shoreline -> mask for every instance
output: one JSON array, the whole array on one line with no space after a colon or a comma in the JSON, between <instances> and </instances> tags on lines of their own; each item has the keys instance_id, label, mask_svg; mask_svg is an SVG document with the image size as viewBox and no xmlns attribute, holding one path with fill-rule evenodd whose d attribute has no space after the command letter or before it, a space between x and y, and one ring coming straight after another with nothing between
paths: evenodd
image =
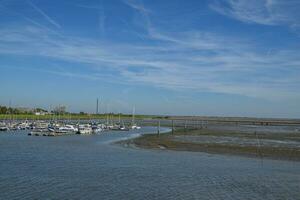
<instances>
[{"instance_id":1,"label":"shoreline","mask_svg":"<svg viewBox=\"0 0 300 200\"><path fill-rule=\"evenodd\" d=\"M152 134L141 135L138 137L116 142L116 143L125 147L147 149L166 150L179 151L202 152L211 154L230 155L249 157L260 159L269 159L291 161L300 161L300 148L298 142L300 145L300 134L258 134L247 134L238 132L234 132L205 129L192 129L186 130L180 129L174 131L173 135L171 131L160 135ZM235 141L257 141L257 144L240 144ZM229 138L235 142L221 142L218 140L224 140ZM296 146L289 145L289 142L295 142ZM264 144L267 142L271 141L271 144Z\"/></svg>"}]
</instances>

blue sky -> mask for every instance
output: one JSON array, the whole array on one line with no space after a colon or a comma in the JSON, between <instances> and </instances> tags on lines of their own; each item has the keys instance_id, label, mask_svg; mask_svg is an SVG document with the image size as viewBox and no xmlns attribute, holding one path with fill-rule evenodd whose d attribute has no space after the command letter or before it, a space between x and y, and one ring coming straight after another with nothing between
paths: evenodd
<instances>
[{"instance_id":1,"label":"blue sky","mask_svg":"<svg viewBox=\"0 0 300 200\"><path fill-rule=\"evenodd\" d=\"M41 107L47 108L58 105L66 105L70 111L95 112L96 98L100 98L100 111L123 112L130 112L135 105L137 113L150 114L232 116L277 117L300 118L300 1L296 0L168 0L58 0L0 0L0 104L7 105L10 100L14 106Z\"/></svg>"}]
</instances>

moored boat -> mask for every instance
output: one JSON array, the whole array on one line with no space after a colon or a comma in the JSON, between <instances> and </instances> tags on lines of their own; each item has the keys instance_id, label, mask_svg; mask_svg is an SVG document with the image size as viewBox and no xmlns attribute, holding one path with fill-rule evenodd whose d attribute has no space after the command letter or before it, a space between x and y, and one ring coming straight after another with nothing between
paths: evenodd
<instances>
[{"instance_id":1,"label":"moored boat","mask_svg":"<svg viewBox=\"0 0 300 200\"><path fill-rule=\"evenodd\" d=\"M0 125L0 131L8 131L9 129L7 125L3 122L1 122Z\"/></svg>"},{"instance_id":2,"label":"moored boat","mask_svg":"<svg viewBox=\"0 0 300 200\"><path fill-rule=\"evenodd\" d=\"M0 126L0 131L8 131L10 129L8 127L4 126Z\"/></svg>"},{"instance_id":3,"label":"moored boat","mask_svg":"<svg viewBox=\"0 0 300 200\"><path fill-rule=\"evenodd\" d=\"M78 128L76 128L72 125L65 125L60 127L59 127L57 131L55 132L63 133L67 133L65 134L70 133L74 133L78 132Z\"/></svg>"},{"instance_id":4,"label":"moored boat","mask_svg":"<svg viewBox=\"0 0 300 200\"><path fill-rule=\"evenodd\" d=\"M141 127L136 125L137 124L135 124L131 126L131 129L141 129Z\"/></svg>"},{"instance_id":5,"label":"moored boat","mask_svg":"<svg viewBox=\"0 0 300 200\"><path fill-rule=\"evenodd\" d=\"M78 128L78 132L76 133L85 135L92 134L93 131L91 125L87 124L82 124L84 125L79 125Z\"/></svg>"}]
</instances>

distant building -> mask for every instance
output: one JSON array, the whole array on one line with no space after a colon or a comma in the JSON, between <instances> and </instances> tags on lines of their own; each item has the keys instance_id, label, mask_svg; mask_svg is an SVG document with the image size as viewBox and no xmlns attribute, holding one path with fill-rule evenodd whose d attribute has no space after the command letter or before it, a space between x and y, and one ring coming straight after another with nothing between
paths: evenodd
<instances>
[{"instance_id":1,"label":"distant building","mask_svg":"<svg viewBox=\"0 0 300 200\"><path fill-rule=\"evenodd\" d=\"M35 112L34 114L38 116L45 115L49 114L50 113L43 111L39 111L41 112Z\"/></svg>"}]
</instances>

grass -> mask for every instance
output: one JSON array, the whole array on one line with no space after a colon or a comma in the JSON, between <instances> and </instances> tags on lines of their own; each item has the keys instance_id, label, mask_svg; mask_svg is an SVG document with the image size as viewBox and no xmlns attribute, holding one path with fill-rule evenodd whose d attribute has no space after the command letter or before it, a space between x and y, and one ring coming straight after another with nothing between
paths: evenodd
<instances>
[{"instance_id":1,"label":"grass","mask_svg":"<svg viewBox=\"0 0 300 200\"><path fill-rule=\"evenodd\" d=\"M242 138L256 138L257 136L253 134L248 134L235 132L235 133L230 132L226 131L217 131L205 129L192 129L184 131L183 129L179 129L174 132L174 134L170 133L162 134L159 136L156 134L144 135L138 138L133 139L121 142L130 145L134 145L138 147L152 149L166 149L180 151L184 151L203 152L217 154L229 154L247 156L263 158L265 157L278 159L291 160L295 160L300 161L300 149L295 148L262 146L258 148L259 147L253 146L243 146L236 144L203 143L197 143L174 140L175 136L191 135L195 136L199 136L203 135L208 136L226 136ZM285 140L293 138L300 141L300 136L292 134L263 134L258 137L261 139Z\"/></svg>"}]
</instances>

